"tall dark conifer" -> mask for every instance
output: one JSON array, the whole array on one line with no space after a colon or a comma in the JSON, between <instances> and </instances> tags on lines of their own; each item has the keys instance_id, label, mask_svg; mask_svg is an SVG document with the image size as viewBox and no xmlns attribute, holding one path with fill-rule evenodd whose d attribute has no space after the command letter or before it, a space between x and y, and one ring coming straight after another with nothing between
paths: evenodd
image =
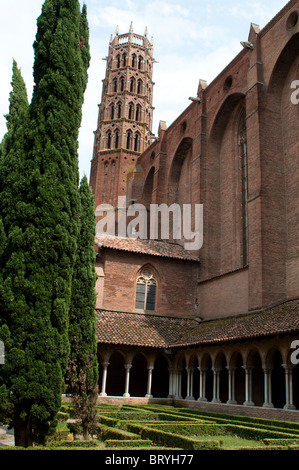
<instances>
[{"instance_id":1,"label":"tall dark conifer","mask_svg":"<svg viewBox=\"0 0 299 470\"><path fill-rule=\"evenodd\" d=\"M5 366L9 372L7 386L11 393L16 445L29 446L34 441L42 441L55 420L60 405L69 351L68 332L72 277L76 254L80 212L78 158L78 138L84 94L87 82L87 69L89 62L86 58L85 48L89 47L82 34L82 16L78 0L45 0L37 25L37 32L34 47L35 52L34 75L35 85L27 119L20 137L12 140L10 154L18 164L16 171L11 171L7 157L0 173L1 186L0 207L2 213L7 241L2 261L4 262L3 277L4 293L2 297L3 315L2 327L8 326L11 341ZM17 189L14 195L9 189L4 177L8 172Z\"/></svg>"},{"instance_id":2,"label":"tall dark conifer","mask_svg":"<svg viewBox=\"0 0 299 470\"><path fill-rule=\"evenodd\" d=\"M94 198L85 176L81 182L79 191L81 204L81 225L78 240L77 256L73 276L69 332L71 350L67 375L67 391L72 394L77 416L81 419L84 437L91 433L95 421L96 411L95 407L97 398L98 368L97 355L95 304L96 299L95 286L96 279L94 241L95 225Z\"/></svg>"}]
</instances>

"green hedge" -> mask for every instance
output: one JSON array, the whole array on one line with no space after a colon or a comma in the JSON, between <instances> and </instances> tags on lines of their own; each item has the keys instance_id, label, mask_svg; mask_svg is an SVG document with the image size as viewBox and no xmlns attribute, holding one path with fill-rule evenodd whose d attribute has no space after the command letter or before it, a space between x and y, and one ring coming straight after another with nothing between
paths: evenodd
<instances>
[{"instance_id":1,"label":"green hedge","mask_svg":"<svg viewBox=\"0 0 299 470\"><path fill-rule=\"evenodd\" d=\"M123 440L132 439L140 439L140 437L137 433L126 431L120 429L114 428L100 424L98 424L97 427L97 436L101 438L104 441L112 439L119 439Z\"/></svg>"},{"instance_id":2,"label":"green hedge","mask_svg":"<svg viewBox=\"0 0 299 470\"><path fill-rule=\"evenodd\" d=\"M278 439L285 439L289 438L296 439L297 436L290 433L283 432L257 428L252 427L248 426L244 426L231 424L224 424L223 427L226 434L230 433L231 434L235 434L239 437L256 440L261 440L269 438Z\"/></svg>"},{"instance_id":3,"label":"green hedge","mask_svg":"<svg viewBox=\"0 0 299 470\"><path fill-rule=\"evenodd\" d=\"M96 440L80 440L70 441L64 440L66 441L53 441L48 447L52 448L53 447L58 448L62 447L67 448L71 448L75 447L79 448L88 448L99 447L99 442Z\"/></svg>"},{"instance_id":4,"label":"green hedge","mask_svg":"<svg viewBox=\"0 0 299 470\"><path fill-rule=\"evenodd\" d=\"M124 420L144 421L145 420L158 420L159 418L157 414L153 412L135 412L123 411L119 411L117 412L113 411L111 412L99 412L97 413L100 419L101 418L109 418L119 420L119 419Z\"/></svg>"},{"instance_id":5,"label":"green hedge","mask_svg":"<svg viewBox=\"0 0 299 470\"><path fill-rule=\"evenodd\" d=\"M272 438L268 439L267 438L262 440L265 445L270 446L277 445L290 446L298 446L299 444L299 440L297 439L288 438L282 439L277 438L277 439Z\"/></svg>"},{"instance_id":6,"label":"green hedge","mask_svg":"<svg viewBox=\"0 0 299 470\"><path fill-rule=\"evenodd\" d=\"M122 440L118 439L109 439L105 441L105 445L107 445L107 447L145 447L145 446L149 447L153 445L151 440L147 439L148 440L138 439L127 440L125 439Z\"/></svg>"},{"instance_id":7,"label":"green hedge","mask_svg":"<svg viewBox=\"0 0 299 470\"><path fill-rule=\"evenodd\" d=\"M117 425L119 421L118 419L108 417L100 415L99 417L99 421L100 423L108 426L113 427L117 426Z\"/></svg>"},{"instance_id":8,"label":"green hedge","mask_svg":"<svg viewBox=\"0 0 299 470\"><path fill-rule=\"evenodd\" d=\"M150 439L154 444L168 447L178 447L182 449L191 450L209 450L218 449L222 446L222 441L210 440L201 441L178 435L179 434L170 433L156 429L151 428L143 427L137 424L132 424L127 427L132 432L139 433L142 439Z\"/></svg>"},{"instance_id":9,"label":"green hedge","mask_svg":"<svg viewBox=\"0 0 299 470\"><path fill-rule=\"evenodd\" d=\"M223 426L218 424L193 423L174 423L176 424L168 423L161 423L157 422L159 423L154 423L149 426L154 429L158 429L166 432L175 433L181 435L188 436L209 435L211 436L222 435L224 434L224 430Z\"/></svg>"},{"instance_id":10,"label":"green hedge","mask_svg":"<svg viewBox=\"0 0 299 470\"><path fill-rule=\"evenodd\" d=\"M299 423L295 422L269 419L265 418L251 417L239 415L234 415L221 413L217 413L204 410L193 410L185 408L175 408L176 412L177 413L185 415L189 415L191 417L197 416L202 419L219 419L229 421L238 421L244 423L248 423L256 425L261 425L269 427L290 429L293 431L297 430L299 433Z\"/></svg>"}]
</instances>

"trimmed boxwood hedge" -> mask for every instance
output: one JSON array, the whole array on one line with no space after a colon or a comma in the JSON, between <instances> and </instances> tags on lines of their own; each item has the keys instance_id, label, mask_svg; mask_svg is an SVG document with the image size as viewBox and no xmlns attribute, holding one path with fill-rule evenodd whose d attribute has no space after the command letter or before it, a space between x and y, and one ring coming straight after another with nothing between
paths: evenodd
<instances>
[{"instance_id":1,"label":"trimmed boxwood hedge","mask_svg":"<svg viewBox=\"0 0 299 470\"><path fill-rule=\"evenodd\" d=\"M159 445L173 447L178 447L187 450L212 450L219 449L222 444L222 440L207 440L203 441L197 440L190 438L181 436L177 434L167 432L156 429L151 428L143 427L137 424L128 425L128 429L135 433L139 432L142 439L150 439L154 444Z\"/></svg>"},{"instance_id":2,"label":"trimmed boxwood hedge","mask_svg":"<svg viewBox=\"0 0 299 470\"><path fill-rule=\"evenodd\" d=\"M134 439L130 440L126 439L121 440L119 439L109 439L105 441L105 444L109 447L142 447L149 446L147 447L153 446L152 441L148 439L147 440L139 439Z\"/></svg>"},{"instance_id":3,"label":"trimmed boxwood hedge","mask_svg":"<svg viewBox=\"0 0 299 470\"><path fill-rule=\"evenodd\" d=\"M247 439L260 440L271 437L275 439L288 438L295 439L297 436L290 433L282 432L278 431L274 431L266 429L254 428L255 427L237 425L231 424L224 424L223 427L226 434L230 433L231 434L235 434L240 437Z\"/></svg>"},{"instance_id":4,"label":"trimmed boxwood hedge","mask_svg":"<svg viewBox=\"0 0 299 470\"><path fill-rule=\"evenodd\" d=\"M69 441L66 440L62 441L56 441L50 442L52 443L46 447L48 447L53 448L51 447L60 448L60 447L69 448L77 447L90 448L99 447L99 441L95 440L81 440Z\"/></svg>"},{"instance_id":5,"label":"trimmed boxwood hedge","mask_svg":"<svg viewBox=\"0 0 299 470\"><path fill-rule=\"evenodd\" d=\"M167 432L174 433L185 436L197 436L204 435L215 436L224 434L224 429L222 425L215 424L195 423L174 423L176 424L168 423L161 423L151 423L150 427L154 429L158 429ZM147 427L150 426L145 423L144 422L144 426Z\"/></svg>"},{"instance_id":6,"label":"trimmed boxwood hedge","mask_svg":"<svg viewBox=\"0 0 299 470\"><path fill-rule=\"evenodd\" d=\"M276 445L291 446L299 446L299 440L295 438L296 439L289 438L281 439L277 438L277 439L272 438L272 439L267 438L262 440L265 445L270 446Z\"/></svg>"},{"instance_id":7,"label":"trimmed boxwood hedge","mask_svg":"<svg viewBox=\"0 0 299 470\"><path fill-rule=\"evenodd\" d=\"M181 413L185 416L188 415L191 417L197 416L201 419L207 419L231 421L237 421L244 424L254 424L256 428L258 424L267 427L291 429L294 433L296 430L299 434L299 423L295 422L279 420L273 420L265 418L252 417L248 416L226 414L222 413L217 413L204 410L195 410L183 408L176 408L176 413Z\"/></svg>"},{"instance_id":8,"label":"trimmed boxwood hedge","mask_svg":"<svg viewBox=\"0 0 299 470\"><path fill-rule=\"evenodd\" d=\"M122 439L120 440L126 439L124 440L131 439L140 439L140 436L136 433L106 426L98 423L97 428L97 434L98 438L100 438L104 441L111 439Z\"/></svg>"}]
</instances>

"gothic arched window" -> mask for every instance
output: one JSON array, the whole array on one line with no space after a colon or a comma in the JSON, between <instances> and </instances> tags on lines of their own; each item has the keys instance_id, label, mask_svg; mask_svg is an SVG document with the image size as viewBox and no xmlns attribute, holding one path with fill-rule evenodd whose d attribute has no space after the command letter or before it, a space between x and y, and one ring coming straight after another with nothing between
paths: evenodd
<instances>
[{"instance_id":1,"label":"gothic arched window","mask_svg":"<svg viewBox=\"0 0 299 470\"><path fill-rule=\"evenodd\" d=\"M115 107L114 109L114 104L111 104L110 109L110 117L112 121L114 118L114 111Z\"/></svg>"},{"instance_id":2,"label":"gothic arched window","mask_svg":"<svg viewBox=\"0 0 299 470\"><path fill-rule=\"evenodd\" d=\"M129 110L128 117L129 119L133 119L134 117L133 118L134 109L134 105L131 101L131 103L129 103Z\"/></svg>"},{"instance_id":3,"label":"gothic arched window","mask_svg":"<svg viewBox=\"0 0 299 470\"><path fill-rule=\"evenodd\" d=\"M113 81L113 91L116 92L117 92L117 79L116 77Z\"/></svg>"},{"instance_id":4,"label":"gothic arched window","mask_svg":"<svg viewBox=\"0 0 299 470\"><path fill-rule=\"evenodd\" d=\"M247 235L248 228L247 227L247 217L248 183L247 153L247 146L246 123L245 113L243 110L239 123L238 135L239 151L240 158L241 176L241 196L242 218L242 246L243 266L246 266L248 262Z\"/></svg>"},{"instance_id":5,"label":"gothic arched window","mask_svg":"<svg viewBox=\"0 0 299 470\"><path fill-rule=\"evenodd\" d=\"M115 135L115 148L118 148L119 146L119 132L120 131L116 130Z\"/></svg>"},{"instance_id":6,"label":"gothic arched window","mask_svg":"<svg viewBox=\"0 0 299 470\"><path fill-rule=\"evenodd\" d=\"M141 106L138 104L136 107L136 121L140 121L141 119Z\"/></svg>"},{"instance_id":7,"label":"gothic arched window","mask_svg":"<svg viewBox=\"0 0 299 470\"><path fill-rule=\"evenodd\" d=\"M121 118L122 108L122 104L120 101L117 105L118 112L117 115L119 119Z\"/></svg>"},{"instance_id":8,"label":"gothic arched window","mask_svg":"<svg viewBox=\"0 0 299 470\"><path fill-rule=\"evenodd\" d=\"M111 147L111 134L110 130L107 134L107 149L110 149Z\"/></svg>"},{"instance_id":9,"label":"gothic arched window","mask_svg":"<svg viewBox=\"0 0 299 470\"><path fill-rule=\"evenodd\" d=\"M141 70L142 69L143 57L141 56L139 56L138 63L138 69Z\"/></svg>"},{"instance_id":10,"label":"gothic arched window","mask_svg":"<svg viewBox=\"0 0 299 470\"><path fill-rule=\"evenodd\" d=\"M154 311L156 303L156 291L157 283L154 275L150 268L143 268L139 273L136 284L136 299L135 308L141 310L147 310Z\"/></svg>"},{"instance_id":11,"label":"gothic arched window","mask_svg":"<svg viewBox=\"0 0 299 470\"><path fill-rule=\"evenodd\" d=\"M142 88L142 80L139 79L137 85L137 94L141 94Z\"/></svg>"},{"instance_id":12,"label":"gothic arched window","mask_svg":"<svg viewBox=\"0 0 299 470\"><path fill-rule=\"evenodd\" d=\"M126 147L127 149L131 149L132 133L130 130L127 133L127 138Z\"/></svg>"},{"instance_id":13,"label":"gothic arched window","mask_svg":"<svg viewBox=\"0 0 299 470\"><path fill-rule=\"evenodd\" d=\"M134 151L139 151L140 147L140 135L137 131L134 137Z\"/></svg>"},{"instance_id":14,"label":"gothic arched window","mask_svg":"<svg viewBox=\"0 0 299 470\"><path fill-rule=\"evenodd\" d=\"M130 82L130 92L134 92L135 90L135 84L136 82L134 78L132 78Z\"/></svg>"},{"instance_id":15,"label":"gothic arched window","mask_svg":"<svg viewBox=\"0 0 299 470\"><path fill-rule=\"evenodd\" d=\"M122 76L120 79L120 91L124 91L124 82L125 84L124 79Z\"/></svg>"}]
</instances>

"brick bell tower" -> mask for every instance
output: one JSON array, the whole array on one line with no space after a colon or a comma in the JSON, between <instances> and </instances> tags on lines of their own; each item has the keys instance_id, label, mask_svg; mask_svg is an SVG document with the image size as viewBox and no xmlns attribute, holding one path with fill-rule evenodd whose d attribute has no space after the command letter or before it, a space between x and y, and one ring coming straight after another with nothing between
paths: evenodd
<instances>
[{"instance_id":1,"label":"brick bell tower","mask_svg":"<svg viewBox=\"0 0 299 470\"><path fill-rule=\"evenodd\" d=\"M96 207L102 203L110 204L116 207L119 196L125 196L127 188L127 175L133 169L140 154L151 144L153 112L153 83L152 79L154 59L153 54L153 40L149 41L147 35L147 27L143 36L135 34L131 23L129 33L120 35L117 26L115 37L111 36L108 56L104 59L107 63L105 80L103 80L102 97L99 111L97 129L95 133L93 158L91 164L90 184L94 193Z\"/></svg>"}]
</instances>

